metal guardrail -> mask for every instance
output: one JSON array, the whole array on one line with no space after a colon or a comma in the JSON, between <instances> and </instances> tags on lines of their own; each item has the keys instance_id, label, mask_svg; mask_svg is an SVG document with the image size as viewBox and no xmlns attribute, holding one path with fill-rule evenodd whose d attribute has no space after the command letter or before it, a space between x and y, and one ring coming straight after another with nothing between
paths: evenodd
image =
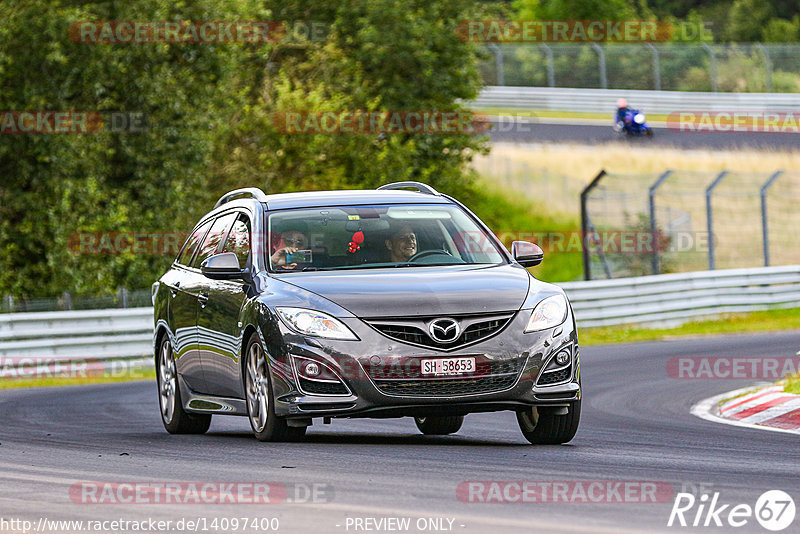
<instances>
[{"instance_id":1,"label":"metal guardrail","mask_svg":"<svg viewBox=\"0 0 800 534\"><path fill-rule=\"evenodd\" d=\"M559 284L568 294L580 327L586 327L641 323L655 323L678 324L694 318L737 312L747 312L778 308L789 308L800 307L800 265L787 266L720 270L670 274Z\"/></svg>"},{"instance_id":2,"label":"metal guardrail","mask_svg":"<svg viewBox=\"0 0 800 534\"><path fill-rule=\"evenodd\" d=\"M730 93L663 91L590 89L533 87L489 86L483 89L476 100L468 104L474 109L489 109L493 108L582 112L606 112L611 116L616 109L616 100L621 97L626 98L632 107L639 108L650 114L668 114L680 111L800 111L800 101L794 93Z\"/></svg>"},{"instance_id":3,"label":"metal guardrail","mask_svg":"<svg viewBox=\"0 0 800 534\"><path fill-rule=\"evenodd\" d=\"M58 361L65 360L82 360L100 358L126 358L139 357L152 352L153 310L150 306L138 308L51 312L15 313L0 315L0 361L18 362L25 359Z\"/></svg>"},{"instance_id":4,"label":"metal guardrail","mask_svg":"<svg viewBox=\"0 0 800 534\"><path fill-rule=\"evenodd\" d=\"M580 327L642 323L679 323L694 318L732 312L744 312L776 308L800 307L800 265L709 271L558 284L568 293ZM14 365L27 360L27 366L43 360L56 361L134 358L152 354L153 308L142 308L7 314L0 316L0 366Z\"/></svg>"}]
</instances>

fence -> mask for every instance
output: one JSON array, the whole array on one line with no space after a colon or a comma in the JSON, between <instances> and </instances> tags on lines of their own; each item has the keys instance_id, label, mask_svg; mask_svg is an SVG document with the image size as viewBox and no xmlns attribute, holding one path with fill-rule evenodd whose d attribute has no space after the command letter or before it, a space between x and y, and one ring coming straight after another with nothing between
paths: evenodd
<instances>
[{"instance_id":1,"label":"fence","mask_svg":"<svg viewBox=\"0 0 800 534\"><path fill-rule=\"evenodd\" d=\"M640 323L679 323L696 317L775 308L800 307L800 265L775 267L723 270L562 284L570 299L580 327ZM5 314L0 317L0 367L5 374L8 368L28 360L27 366L36 361L105 360L148 356L152 354L153 314L151 307L121 309Z\"/></svg>"},{"instance_id":2,"label":"fence","mask_svg":"<svg viewBox=\"0 0 800 534\"><path fill-rule=\"evenodd\" d=\"M602 276L608 278L710 269L781 265L800 263L800 212L795 208L800 200L800 174L778 171L765 173L664 171L656 174L612 174L601 172L581 194L582 231L587 245L583 247L585 279ZM618 246L619 235L613 234L608 238L602 236L610 231L632 234L632 239L649 238L641 247L638 243L625 248Z\"/></svg>"},{"instance_id":3,"label":"fence","mask_svg":"<svg viewBox=\"0 0 800 534\"><path fill-rule=\"evenodd\" d=\"M469 103L471 107L478 110L496 109L533 110L545 110L593 113L601 112L611 116L616 110L616 102L619 97L625 97L632 106L642 109L649 114L668 114L681 111L748 111L800 111L800 100L796 94L782 93L723 93L597 89L530 87L507 87L491 86L483 89L477 99Z\"/></svg>"},{"instance_id":4,"label":"fence","mask_svg":"<svg viewBox=\"0 0 800 534\"><path fill-rule=\"evenodd\" d=\"M101 296L74 296L68 292L63 293L60 297L24 299L16 298L10 295L3 296L0 300L0 313L83 310L115 308L129 308L147 306L151 304L151 289L129 290L125 288L118 288L116 294Z\"/></svg>"},{"instance_id":5,"label":"fence","mask_svg":"<svg viewBox=\"0 0 800 534\"><path fill-rule=\"evenodd\" d=\"M573 87L611 89L632 89L664 91L762 92L791 93L800 91L800 44L753 43L749 44L664 43L620 44L573 43L567 44L522 43L524 44L488 44L480 69L485 84L503 86Z\"/></svg>"}]
</instances>

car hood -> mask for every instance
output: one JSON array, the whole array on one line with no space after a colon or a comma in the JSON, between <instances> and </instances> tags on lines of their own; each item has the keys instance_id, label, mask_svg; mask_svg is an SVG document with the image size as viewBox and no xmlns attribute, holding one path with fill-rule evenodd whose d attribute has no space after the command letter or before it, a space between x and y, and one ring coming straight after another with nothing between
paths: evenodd
<instances>
[{"instance_id":1,"label":"car hood","mask_svg":"<svg viewBox=\"0 0 800 534\"><path fill-rule=\"evenodd\" d=\"M516 311L524 304L532 278L525 269L514 265L486 266L460 266L370 269L354 271L315 273L293 273L280 276L281 280L321 296L344 308L359 317L442 316L463 314Z\"/></svg>"}]
</instances>

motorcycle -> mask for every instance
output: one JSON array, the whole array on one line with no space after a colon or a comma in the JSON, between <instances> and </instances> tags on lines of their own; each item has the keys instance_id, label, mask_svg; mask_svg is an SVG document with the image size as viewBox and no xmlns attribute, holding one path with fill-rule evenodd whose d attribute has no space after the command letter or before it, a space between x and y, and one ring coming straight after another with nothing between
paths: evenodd
<instances>
[{"instance_id":1,"label":"motorcycle","mask_svg":"<svg viewBox=\"0 0 800 534\"><path fill-rule=\"evenodd\" d=\"M642 136L653 137L653 131L646 121L645 114L638 110L632 109L627 109L624 114L621 121L618 112L614 116L614 123L613 130L619 133L624 133L628 136Z\"/></svg>"}]
</instances>

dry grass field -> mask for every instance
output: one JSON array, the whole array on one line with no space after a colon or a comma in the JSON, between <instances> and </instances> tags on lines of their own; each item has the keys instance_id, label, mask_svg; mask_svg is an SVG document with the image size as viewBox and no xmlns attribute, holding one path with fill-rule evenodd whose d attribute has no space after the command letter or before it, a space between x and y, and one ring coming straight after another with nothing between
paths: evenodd
<instances>
[{"instance_id":1,"label":"dry grass field","mask_svg":"<svg viewBox=\"0 0 800 534\"><path fill-rule=\"evenodd\" d=\"M648 188L666 169L676 171L659 189L656 198L658 226L673 236L680 232L690 236L707 235L705 188L725 169L730 172L714 191L713 200L715 242L717 246L717 268L760 266L763 246L759 188L775 171L781 169L786 172L773 185L768 194L768 221L772 264L800 263L800 209L800 147L795 151L738 150L734 151L692 150L653 147L593 146L574 144L534 144L494 143L490 154L476 159L474 166L487 182L510 195L526 197L549 213L561 213L574 219L580 216L579 196L583 188L603 169L609 173L589 199L589 212L597 228L630 229L640 225L648 210ZM707 251L698 249L675 258L676 268L681 271L707 268Z\"/></svg>"}]
</instances>

